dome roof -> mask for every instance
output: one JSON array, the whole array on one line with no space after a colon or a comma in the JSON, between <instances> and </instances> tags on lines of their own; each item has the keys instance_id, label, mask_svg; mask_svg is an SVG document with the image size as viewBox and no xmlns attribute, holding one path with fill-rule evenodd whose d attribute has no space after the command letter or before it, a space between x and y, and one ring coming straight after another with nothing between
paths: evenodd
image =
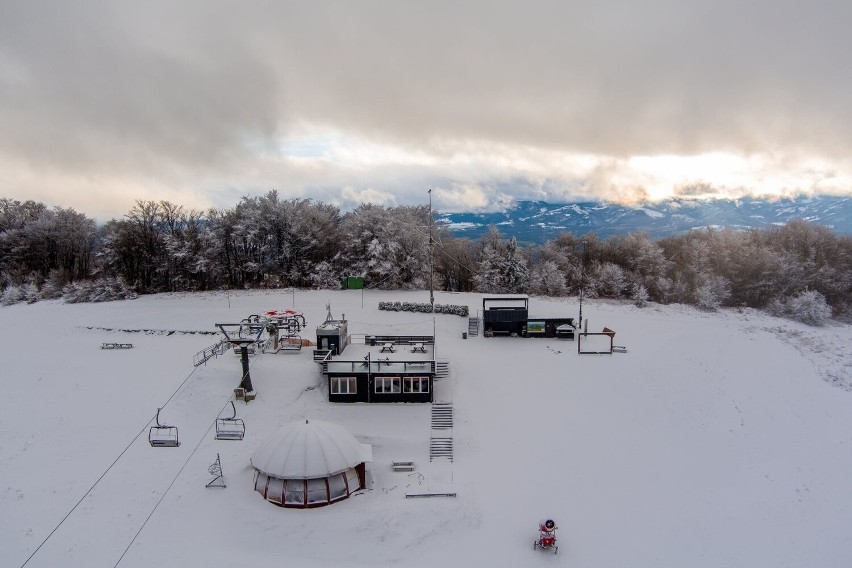
<instances>
[{"instance_id":1,"label":"dome roof","mask_svg":"<svg viewBox=\"0 0 852 568\"><path fill-rule=\"evenodd\" d=\"M255 451L251 459L253 467L266 475L283 479L311 479L337 474L371 459L371 447L357 441L353 435L339 425L319 420L305 421L286 424Z\"/></svg>"}]
</instances>

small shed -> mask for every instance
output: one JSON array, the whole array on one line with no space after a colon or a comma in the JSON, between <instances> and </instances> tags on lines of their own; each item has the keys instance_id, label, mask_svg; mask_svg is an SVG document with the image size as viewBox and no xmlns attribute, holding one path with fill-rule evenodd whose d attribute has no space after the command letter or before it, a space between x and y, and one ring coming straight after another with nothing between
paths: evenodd
<instances>
[{"instance_id":1,"label":"small shed","mask_svg":"<svg viewBox=\"0 0 852 568\"><path fill-rule=\"evenodd\" d=\"M566 323L556 327L555 334L556 339L570 340L575 340L575 327L571 324Z\"/></svg>"},{"instance_id":2,"label":"small shed","mask_svg":"<svg viewBox=\"0 0 852 568\"><path fill-rule=\"evenodd\" d=\"M529 300L528 296L500 296L496 297L483 297L483 326L487 335L501 334L508 335L522 335L525 331L527 325Z\"/></svg>"},{"instance_id":3,"label":"small shed","mask_svg":"<svg viewBox=\"0 0 852 568\"><path fill-rule=\"evenodd\" d=\"M340 355L348 344L348 326L344 315L343 319L338 320L331 315L330 306L327 306L328 311L326 320L316 329L317 337L317 348L321 351L329 351L335 356Z\"/></svg>"},{"instance_id":4,"label":"small shed","mask_svg":"<svg viewBox=\"0 0 852 568\"><path fill-rule=\"evenodd\" d=\"M308 508L325 506L347 498L357 491L366 488L366 462L372 461L372 445L359 443L356 438L340 425L318 420L306 420L285 425L255 451L251 459L255 474L254 489L268 501L279 506L291 508Z\"/></svg>"}]
</instances>

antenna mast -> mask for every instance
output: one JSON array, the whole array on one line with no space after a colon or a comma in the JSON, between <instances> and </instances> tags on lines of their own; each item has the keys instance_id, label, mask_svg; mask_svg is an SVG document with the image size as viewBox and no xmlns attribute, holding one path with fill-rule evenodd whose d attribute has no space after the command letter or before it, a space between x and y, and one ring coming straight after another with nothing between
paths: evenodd
<instances>
[{"instance_id":1,"label":"antenna mast","mask_svg":"<svg viewBox=\"0 0 852 568\"><path fill-rule=\"evenodd\" d=\"M585 240L581 242L582 246L581 267L581 278L579 296L579 317L578 328L582 328L583 319L582 312L582 307L584 287L585 258L586 254L586 242Z\"/></svg>"},{"instance_id":2,"label":"antenna mast","mask_svg":"<svg viewBox=\"0 0 852 568\"><path fill-rule=\"evenodd\" d=\"M433 275L434 271L433 262L433 247L434 243L433 234L432 194L432 190L431 187L428 191L429 197L429 262L430 276L429 280L430 290L430 304L431 310L434 314L434 298Z\"/></svg>"}]
</instances>

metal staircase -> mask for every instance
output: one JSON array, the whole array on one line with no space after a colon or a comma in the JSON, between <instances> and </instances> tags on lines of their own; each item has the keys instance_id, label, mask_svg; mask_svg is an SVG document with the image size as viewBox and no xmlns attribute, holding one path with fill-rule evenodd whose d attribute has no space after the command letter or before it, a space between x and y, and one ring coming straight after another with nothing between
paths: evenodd
<instances>
[{"instance_id":1,"label":"metal staircase","mask_svg":"<svg viewBox=\"0 0 852 568\"><path fill-rule=\"evenodd\" d=\"M453 440L452 436L453 422L453 407L452 403L442 402L432 404L431 422L430 451L430 462L439 458L444 458L453 461Z\"/></svg>"},{"instance_id":2,"label":"metal staircase","mask_svg":"<svg viewBox=\"0 0 852 568\"><path fill-rule=\"evenodd\" d=\"M468 336L470 337L479 336L479 329L480 319L477 317L469 317L469 325Z\"/></svg>"},{"instance_id":3,"label":"metal staircase","mask_svg":"<svg viewBox=\"0 0 852 568\"><path fill-rule=\"evenodd\" d=\"M194 355L193 362L194 366L197 367L205 363L212 358L217 357L225 352L227 344L224 340L210 346L199 352Z\"/></svg>"},{"instance_id":4,"label":"metal staircase","mask_svg":"<svg viewBox=\"0 0 852 568\"><path fill-rule=\"evenodd\" d=\"M437 402L432 404L431 424L432 429L453 429L453 408L452 403L444 402Z\"/></svg>"},{"instance_id":5,"label":"metal staircase","mask_svg":"<svg viewBox=\"0 0 852 568\"><path fill-rule=\"evenodd\" d=\"M448 360L436 360L435 365L435 379L444 379L449 377L449 365L450 365Z\"/></svg>"},{"instance_id":6,"label":"metal staircase","mask_svg":"<svg viewBox=\"0 0 852 568\"><path fill-rule=\"evenodd\" d=\"M452 437L436 438L434 437L430 439L430 462L436 459L443 458L448 459L451 463L453 460L453 441Z\"/></svg>"}]
</instances>

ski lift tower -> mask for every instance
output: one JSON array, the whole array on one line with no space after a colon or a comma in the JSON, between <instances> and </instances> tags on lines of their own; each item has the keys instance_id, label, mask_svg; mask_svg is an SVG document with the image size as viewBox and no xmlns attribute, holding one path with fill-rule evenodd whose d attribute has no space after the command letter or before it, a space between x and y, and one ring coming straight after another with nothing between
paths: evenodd
<instances>
[{"instance_id":1,"label":"ski lift tower","mask_svg":"<svg viewBox=\"0 0 852 568\"><path fill-rule=\"evenodd\" d=\"M243 373L241 382L239 386L247 392L252 392L254 391L250 376L248 354L248 347L253 344L257 343L264 330L262 325L255 331L251 329L249 325L245 323L229 324L221 324L217 323L216 325L224 335L227 341L236 346L240 349L242 368Z\"/></svg>"}]
</instances>

